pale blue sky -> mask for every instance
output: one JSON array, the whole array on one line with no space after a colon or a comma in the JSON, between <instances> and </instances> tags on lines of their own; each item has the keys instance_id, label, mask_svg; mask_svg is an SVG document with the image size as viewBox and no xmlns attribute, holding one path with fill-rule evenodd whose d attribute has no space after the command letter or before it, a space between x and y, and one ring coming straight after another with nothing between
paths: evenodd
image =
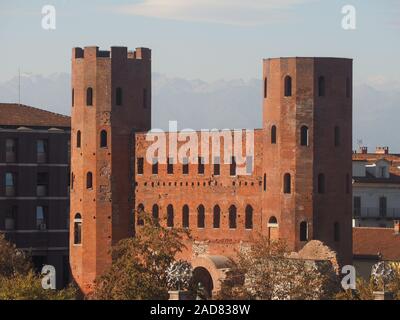
<instances>
[{"instance_id":1,"label":"pale blue sky","mask_svg":"<svg viewBox=\"0 0 400 320\"><path fill-rule=\"evenodd\" d=\"M153 50L153 71L192 79L197 78L208 80L242 78L261 78L261 59L266 57L287 56L336 56L354 58L355 82L395 80L400 73L399 61L400 51L400 0L345 1L327 0L132 0L119 1L91 0L48 0L42 1L0 0L0 58L1 64L0 81L4 81L16 75L19 65L24 72L47 74L55 72L69 72L71 48L75 46L96 45L106 49L113 45L124 45L130 47L147 46ZM41 28L41 9L44 4L53 4L57 11L57 30L47 32ZM347 4L353 4L357 11L357 30L346 31L341 28L341 7Z\"/></svg>"}]
</instances>

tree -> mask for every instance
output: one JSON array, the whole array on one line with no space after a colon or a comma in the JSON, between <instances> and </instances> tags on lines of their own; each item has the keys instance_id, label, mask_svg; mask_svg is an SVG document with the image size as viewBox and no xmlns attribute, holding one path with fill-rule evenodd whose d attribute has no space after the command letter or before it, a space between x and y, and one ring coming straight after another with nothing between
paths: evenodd
<instances>
[{"instance_id":1,"label":"tree","mask_svg":"<svg viewBox=\"0 0 400 320\"><path fill-rule=\"evenodd\" d=\"M289 252L283 241L270 241L265 238L261 238L248 248L238 253L236 265L227 279L222 285L222 289L218 297L220 299L255 299L270 300L274 299L285 300L289 299L294 300L303 299L307 300L324 299L332 299L339 290L339 281L338 277L334 271L330 261L314 261L289 258Z\"/></svg>"},{"instance_id":2,"label":"tree","mask_svg":"<svg viewBox=\"0 0 400 320\"><path fill-rule=\"evenodd\" d=\"M15 245L5 240L4 235L0 233L0 277L9 277L17 273L26 274L32 266L31 263L26 255L23 251L16 249Z\"/></svg>"},{"instance_id":3,"label":"tree","mask_svg":"<svg viewBox=\"0 0 400 320\"><path fill-rule=\"evenodd\" d=\"M76 296L76 288L71 286L63 290L49 290L43 289L41 284L42 278L33 271L32 264L28 255L22 251L17 249L13 244L5 240L4 236L0 233L0 300L49 300L74 299Z\"/></svg>"},{"instance_id":4,"label":"tree","mask_svg":"<svg viewBox=\"0 0 400 320\"><path fill-rule=\"evenodd\" d=\"M387 266L393 271L389 280L384 287L382 282L375 278L377 277L371 276L368 281L361 278L357 278L356 283L356 289L350 289L339 292L336 298L339 300L374 300L374 291L382 291L384 290L393 294L393 299L400 300L400 263L392 262L386 262Z\"/></svg>"},{"instance_id":5,"label":"tree","mask_svg":"<svg viewBox=\"0 0 400 320\"><path fill-rule=\"evenodd\" d=\"M89 298L96 299L117 300L168 299L168 283L166 273L167 269L175 259L176 254L182 251L184 247L183 240L191 236L186 230L177 228L167 228L161 225L148 214L141 212L139 218L143 221L143 225L138 227L136 231L135 237L122 240L112 249L112 254L113 262L110 268L101 276L95 281L94 291Z\"/></svg>"},{"instance_id":6,"label":"tree","mask_svg":"<svg viewBox=\"0 0 400 320\"><path fill-rule=\"evenodd\" d=\"M30 269L26 274L17 273L9 277L0 277L0 300L68 300L76 299L76 288L72 286L62 290L43 289L41 283L42 280L40 276L36 274Z\"/></svg>"}]
</instances>

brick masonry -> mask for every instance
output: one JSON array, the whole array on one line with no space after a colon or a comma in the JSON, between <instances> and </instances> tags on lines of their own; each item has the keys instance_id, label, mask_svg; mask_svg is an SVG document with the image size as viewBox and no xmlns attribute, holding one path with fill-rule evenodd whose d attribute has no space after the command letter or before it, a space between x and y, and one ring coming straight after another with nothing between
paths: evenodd
<instances>
[{"instance_id":1,"label":"brick masonry","mask_svg":"<svg viewBox=\"0 0 400 320\"><path fill-rule=\"evenodd\" d=\"M72 84L74 99L72 110L72 171L75 186L71 192L71 265L74 278L85 292L90 291L94 279L111 264L110 249L118 240L131 236L140 228L135 217L138 208L143 206L146 213L152 214L153 206L157 205L161 223L166 223L168 205L173 207L174 226L183 227L183 206L189 206L189 225L193 238L180 257L193 261L200 261L204 256L233 258L237 251L246 247L260 235L286 239L290 250L299 251L309 240L318 239L336 251L341 263L351 263L352 237L351 222L352 110L351 84L352 80L352 60L332 58L280 58L263 60L263 71L267 92L263 102L263 128L254 131L254 169L251 175L230 176L230 165L221 162L219 175L215 175L211 156L207 156L209 161L204 166L204 173L199 174L196 162L189 164L189 173L184 175L182 162L173 165L173 174L167 173L167 164L159 162L157 175L152 173L152 164L145 161L150 141L146 141L146 133L151 126L151 97L151 62L149 49L141 48L129 54L126 48L112 47L110 51L99 51L97 47L74 48L72 63ZM76 246L73 242L75 213L82 214L82 244ZM229 209L232 205L236 207L237 221L235 229L229 227ZM220 226L216 229L213 224L213 212L216 205L220 207ZM198 227L198 207L204 205L205 220L204 227ZM108 142L106 149L100 147L100 130L107 130ZM285 96L285 78L291 76L292 96ZM301 126L308 126L307 145L301 145ZM290 193L284 193L284 177L287 172L291 176ZM86 90L93 87L93 106L86 106ZM116 105L116 88L123 88L123 105ZM93 172L93 188L86 189L86 173ZM252 213L252 227L245 227L246 209ZM318 177L324 174L323 193L318 191ZM306 241L301 241L300 223L305 224ZM276 142L271 144L271 126L276 126ZM138 158L144 158L143 173L138 173ZM82 139L80 149L74 143L79 129ZM322 97L319 90L322 75L324 88ZM221 140L221 160L225 156ZM225 259L214 258L209 261L221 261ZM208 270L212 274L216 274L216 270Z\"/></svg>"}]
</instances>

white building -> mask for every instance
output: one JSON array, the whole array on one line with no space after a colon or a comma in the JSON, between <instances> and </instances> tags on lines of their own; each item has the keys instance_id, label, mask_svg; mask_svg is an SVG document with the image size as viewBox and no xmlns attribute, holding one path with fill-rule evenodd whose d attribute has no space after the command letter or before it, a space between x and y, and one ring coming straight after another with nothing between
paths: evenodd
<instances>
[{"instance_id":1,"label":"white building","mask_svg":"<svg viewBox=\"0 0 400 320\"><path fill-rule=\"evenodd\" d=\"M400 219L400 155L394 154L389 154L389 147L378 147L375 153L368 153L367 148L363 147L359 153L353 153L353 225L357 227L380 227L393 228L394 224L393 220Z\"/></svg>"}]
</instances>

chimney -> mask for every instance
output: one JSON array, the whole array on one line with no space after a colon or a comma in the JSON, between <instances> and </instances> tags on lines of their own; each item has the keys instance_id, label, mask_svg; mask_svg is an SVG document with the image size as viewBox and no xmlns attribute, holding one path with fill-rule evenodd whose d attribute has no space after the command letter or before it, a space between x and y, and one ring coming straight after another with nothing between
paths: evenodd
<instances>
[{"instance_id":1,"label":"chimney","mask_svg":"<svg viewBox=\"0 0 400 320\"><path fill-rule=\"evenodd\" d=\"M400 234L400 220L395 220L394 223L394 230L395 234L398 234L396 235Z\"/></svg>"},{"instance_id":2,"label":"chimney","mask_svg":"<svg viewBox=\"0 0 400 320\"><path fill-rule=\"evenodd\" d=\"M378 154L389 154L389 147L385 146L386 147L376 147L376 149L375 153Z\"/></svg>"},{"instance_id":3,"label":"chimney","mask_svg":"<svg viewBox=\"0 0 400 320\"><path fill-rule=\"evenodd\" d=\"M367 154L368 152L368 147L364 146L361 146L360 149L360 153L363 154Z\"/></svg>"}]
</instances>

